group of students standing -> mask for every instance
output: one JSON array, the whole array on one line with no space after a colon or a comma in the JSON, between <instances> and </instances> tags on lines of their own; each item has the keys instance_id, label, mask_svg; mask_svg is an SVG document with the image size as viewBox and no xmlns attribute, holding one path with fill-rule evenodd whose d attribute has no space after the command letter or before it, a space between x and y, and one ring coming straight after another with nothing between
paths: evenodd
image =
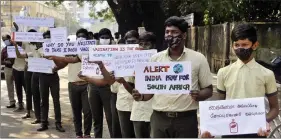
<instances>
[{"instance_id":1,"label":"group of students standing","mask_svg":"<svg viewBox=\"0 0 281 139\"><path fill-rule=\"evenodd\" d=\"M81 59L82 55L76 55L63 57L55 56L43 56L42 51L42 43L30 43L27 45L31 51L23 47L27 54L24 55L20 54L17 48L19 44L10 41L16 48L17 57L13 66L16 87L20 80L31 78L31 94L28 90L28 82L25 87L27 98L27 113L24 118L31 116L29 112L32 108L30 95L33 95L34 108L36 121L32 123L41 123L41 127L37 131L43 131L48 129L49 88L54 101L56 125L58 131L65 132L61 125L61 112L59 100L59 78L57 71L64 68L68 65L68 82L69 97L72 109L74 126L77 138L89 138L93 123L94 134L96 138L101 138L103 133L103 114L104 112L111 138L147 138L151 137L156 138L197 138L199 134L197 117L198 101L203 101L212 96L213 89L212 84L212 76L209 65L205 56L200 53L185 47L186 36L188 25L186 21L179 17L174 16L169 18L165 22L165 35L164 44L167 49L152 56L150 62L169 62L190 61L192 64L192 90L190 94L143 94L134 88L135 77L114 78L114 72L107 71L102 61L93 61L98 64L104 78L100 79L81 75ZM258 45L257 36L255 28L247 24L241 24L234 27L231 38L233 43L233 48L238 58L236 62L219 70L217 85L218 91L222 100L250 98L255 97L268 97L270 109L266 117L267 122L271 122L279 114L279 107L277 97L277 90L274 75L271 71L263 67L256 62L254 58L254 52ZM24 68L25 64L19 69L16 63L20 60L25 63L25 58L39 56L55 61L54 74L30 73ZM133 30L126 33L124 38L117 42L120 44L139 44L141 49L155 49L156 37L152 32L147 32L140 34ZM115 44L114 40L109 29L104 28L99 31L97 40L99 45L108 45ZM76 32L77 40L82 40L93 39L86 29L80 29ZM255 134L228 136L222 137L265 137L269 131L260 130ZM21 86L16 88L19 104L19 109L23 109L22 102L22 94L20 95ZM48 42L51 36L49 30L43 34L44 39ZM211 133L204 131L200 137L212 137ZM15 101L10 100L10 107L15 107ZM7 68L11 68L11 64L6 63ZM4 42L8 42L3 36L2 38ZM84 123L84 130L82 130L82 123ZM4 62L10 59L4 58Z\"/></svg>"}]
</instances>

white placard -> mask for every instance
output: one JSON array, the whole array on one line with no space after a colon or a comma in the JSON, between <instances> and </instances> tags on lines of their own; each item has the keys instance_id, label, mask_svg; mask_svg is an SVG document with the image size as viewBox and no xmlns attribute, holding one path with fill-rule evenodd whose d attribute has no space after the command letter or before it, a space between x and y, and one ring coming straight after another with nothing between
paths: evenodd
<instances>
[{"instance_id":1,"label":"white placard","mask_svg":"<svg viewBox=\"0 0 281 139\"><path fill-rule=\"evenodd\" d=\"M69 55L84 54L88 54L89 52L89 46L93 46L97 43L96 42L95 40L82 40L84 41L70 42L59 43L55 42L47 43L43 43L43 52L45 56L56 56Z\"/></svg>"},{"instance_id":2,"label":"white placard","mask_svg":"<svg viewBox=\"0 0 281 139\"><path fill-rule=\"evenodd\" d=\"M82 69L82 75L94 77L103 77L99 67L97 64L93 63L89 63L88 55L83 55L82 58L81 71ZM114 61L110 61L112 60L108 61L104 61L103 63L105 66L105 67L109 72L114 70Z\"/></svg>"},{"instance_id":3,"label":"white placard","mask_svg":"<svg viewBox=\"0 0 281 139\"><path fill-rule=\"evenodd\" d=\"M8 58L17 58L15 48L15 46L7 46L7 50ZM19 46L18 45L18 49L21 54L26 54L23 48Z\"/></svg>"},{"instance_id":4,"label":"white placard","mask_svg":"<svg viewBox=\"0 0 281 139\"><path fill-rule=\"evenodd\" d=\"M55 62L54 64L53 60L49 60L44 58L28 58L28 71L35 72L43 73L47 73L51 74L53 73L53 69L55 66Z\"/></svg>"},{"instance_id":5,"label":"white placard","mask_svg":"<svg viewBox=\"0 0 281 139\"><path fill-rule=\"evenodd\" d=\"M57 43L62 42L64 42L62 43L67 42L67 28L65 27L60 27L56 28L50 28L50 33L52 37L51 38L51 42L55 42Z\"/></svg>"},{"instance_id":6,"label":"white placard","mask_svg":"<svg viewBox=\"0 0 281 139\"><path fill-rule=\"evenodd\" d=\"M263 96L258 98L238 99L232 100L210 101L199 101L200 121L200 129L202 134L205 130L211 133L211 135L217 136L220 135L227 135L250 134L256 134L261 127L264 131L266 128L266 122L265 101Z\"/></svg>"},{"instance_id":7,"label":"white placard","mask_svg":"<svg viewBox=\"0 0 281 139\"><path fill-rule=\"evenodd\" d=\"M143 62L149 62L151 56L157 53L157 50L155 49L151 49L153 50L138 50L134 51L127 53L129 52L121 52L114 54L115 68L114 73L116 78L117 77L121 77L134 76L135 69L135 65L140 63Z\"/></svg>"},{"instance_id":8,"label":"white placard","mask_svg":"<svg viewBox=\"0 0 281 139\"><path fill-rule=\"evenodd\" d=\"M39 32L14 32L15 41L22 42L44 42L43 37L43 33Z\"/></svg>"},{"instance_id":9,"label":"white placard","mask_svg":"<svg viewBox=\"0 0 281 139\"><path fill-rule=\"evenodd\" d=\"M54 27L54 18L45 18L35 17L19 16L15 16L14 18L14 22L15 22L19 25L31 26L38 27Z\"/></svg>"},{"instance_id":10,"label":"white placard","mask_svg":"<svg viewBox=\"0 0 281 139\"><path fill-rule=\"evenodd\" d=\"M135 48L139 48L139 45L137 44L131 44L129 45L98 45L89 47L89 60L92 61L98 61L109 60L113 60L113 54L115 54L117 52L132 51L137 49Z\"/></svg>"},{"instance_id":11,"label":"white placard","mask_svg":"<svg viewBox=\"0 0 281 139\"><path fill-rule=\"evenodd\" d=\"M187 61L189 62L151 62L139 63L135 65L135 84L136 88L140 93L145 94L189 94L192 86L191 81L192 81L191 77L191 62Z\"/></svg>"}]
</instances>

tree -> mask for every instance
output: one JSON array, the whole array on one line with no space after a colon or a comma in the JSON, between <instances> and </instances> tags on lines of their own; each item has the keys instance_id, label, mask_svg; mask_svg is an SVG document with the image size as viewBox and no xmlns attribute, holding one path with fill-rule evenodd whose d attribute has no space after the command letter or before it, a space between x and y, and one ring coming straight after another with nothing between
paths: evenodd
<instances>
[{"instance_id":1,"label":"tree","mask_svg":"<svg viewBox=\"0 0 281 139\"><path fill-rule=\"evenodd\" d=\"M146 30L155 33L157 37L157 50L163 50L162 43L163 38L164 34L164 22L167 17L175 15L180 16L184 16L191 13L195 14L194 25L197 26L211 24L217 24L225 22L242 21L258 21L275 22L281 19L281 1L273 0L220 0L222 1L214 0L106 0L110 8L105 9L96 13L92 12L90 17L103 18L111 21L114 15L114 17L119 26L119 31L123 37L126 32L130 30L137 30L139 26L144 26ZM63 0L58 0L56 1L52 1L49 3L54 3L56 6L63 2ZM97 4L98 0L87 0L93 5ZM78 0L79 4L83 4L83 0Z\"/></svg>"}]
</instances>

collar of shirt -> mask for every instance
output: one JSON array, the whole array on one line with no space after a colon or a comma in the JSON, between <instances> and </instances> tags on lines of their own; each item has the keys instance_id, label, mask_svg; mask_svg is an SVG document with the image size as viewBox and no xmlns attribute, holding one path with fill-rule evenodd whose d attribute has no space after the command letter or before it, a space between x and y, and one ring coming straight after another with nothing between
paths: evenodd
<instances>
[{"instance_id":1,"label":"collar of shirt","mask_svg":"<svg viewBox=\"0 0 281 139\"><path fill-rule=\"evenodd\" d=\"M237 59L237 65L239 68L239 69L245 66L251 69L252 69L256 66L256 62L254 57L252 60L247 63L248 64L242 63L244 62L239 59Z\"/></svg>"},{"instance_id":2,"label":"collar of shirt","mask_svg":"<svg viewBox=\"0 0 281 139\"><path fill-rule=\"evenodd\" d=\"M184 55L187 54L188 50L189 49L184 46L184 49L180 57L175 60L178 61L183 58ZM169 49L168 47L165 51L166 56L168 57L170 61L176 61L170 57L169 53Z\"/></svg>"}]
</instances>

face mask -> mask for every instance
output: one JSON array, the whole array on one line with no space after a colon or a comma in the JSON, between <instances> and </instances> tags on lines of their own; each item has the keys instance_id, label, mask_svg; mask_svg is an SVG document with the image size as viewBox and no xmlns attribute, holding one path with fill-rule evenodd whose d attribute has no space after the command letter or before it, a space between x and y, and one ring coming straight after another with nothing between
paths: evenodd
<instances>
[{"instance_id":1,"label":"face mask","mask_svg":"<svg viewBox=\"0 0 281 139\"><path fill-rule=\"evenodd\" d=\"M82 37L78 37L77 40L78 41L86 40L86 38Z\"/></svg>"},{"instance_id":2,"label":"face mask","mask_svg":"<svg viewBox=\"0 0 281 139\"><path fill-rule=\"evenodd\" d=\"M239 59L243 61L247 60L251 57L252 53L254 50L251 48L246 49L244 48L237 48L239 49L234 49L235 53Z\"/></svg>"},{"instance_id":3,"label":"face mask","mask_svg":"<svg viewBox=\"0 0 281 139\"><path fill-rule=\"evenodd\" d=\"M182 40L182 35L178 35L178 36L173 37L175 36L169 36L165 37L165 42L164 42L167 46L171 48L175 48L179 46L180 46L180 44Z\"/></svg>"},{"instance_id":4,"label":"face mask","mask_svg":"<svg viewBox=\"0 0 281 139\"><path fill-rule=\"evenodd\" d=\"M5 40L4 42L6 46L7 46L11 45L10 40Z\"/></svg>"},{"instance_id":5,"label":"face mask","mask_svg":"<svg viewBox=\"0 0 281 139\"><path fill-rule=\"evenodd\" d=\"M100 45L109 45L110 43L110 39L100 39L99 41Z\"/></svg>"}]
</instances>

